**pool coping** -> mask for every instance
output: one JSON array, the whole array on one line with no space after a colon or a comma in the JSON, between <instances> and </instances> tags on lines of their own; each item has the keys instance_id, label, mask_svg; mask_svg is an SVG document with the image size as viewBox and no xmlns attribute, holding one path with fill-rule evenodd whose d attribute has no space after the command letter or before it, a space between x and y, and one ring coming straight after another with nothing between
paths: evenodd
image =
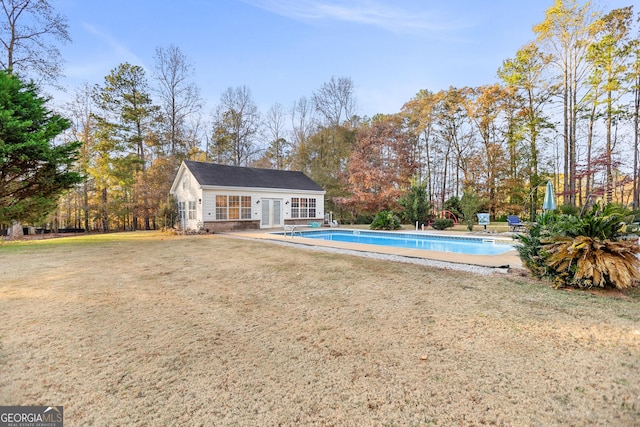
<instances>
[{"instance_id":1,"label":"pool coping","mask_svg":"<svg viewBox=\"0 0 640 427\"><path fill-rule=\"evenodd\" d=\"M280 229L264 229L262 230L234 231L226 234L255 239L290 243L310 247L319 247L339 249L360 252L366 252L385 255L391 255L410 258L424 259L456 264L461 264L500 269L525 269L515 248L502 254L494 255L470 255L420 249L413 249L389 247L369 244L341 242L315 239L298 236L272 234L280 231ZM481 235L470 233L445 231L440 233L435 230L413 232L406 230L399 230L403 234L411 234L458 237L470 237L474 238L510 242L512 238L500 236L493 234ZM303 227L299 231L319 231L338 230L334 228L322 229ZM341 227L342 230L371 231Z\"/></svg>"}]
</instances>

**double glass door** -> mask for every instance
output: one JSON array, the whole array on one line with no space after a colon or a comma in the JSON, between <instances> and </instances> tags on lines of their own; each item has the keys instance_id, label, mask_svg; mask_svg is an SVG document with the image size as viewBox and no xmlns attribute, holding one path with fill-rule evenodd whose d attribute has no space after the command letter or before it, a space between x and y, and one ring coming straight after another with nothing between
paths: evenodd
<instances>
[{"instance_id":1,"label":"double glass door","mask_svg":"<svg viewBox=\"0 0 640 427\"><path fill-rule=\"evenodd\" d=\"M282 199L266 199L262 198L261 201L262 210L261 221L261 228L270 228L281 227L283 226L282 203Z\"/></svg>"}]
</instances>

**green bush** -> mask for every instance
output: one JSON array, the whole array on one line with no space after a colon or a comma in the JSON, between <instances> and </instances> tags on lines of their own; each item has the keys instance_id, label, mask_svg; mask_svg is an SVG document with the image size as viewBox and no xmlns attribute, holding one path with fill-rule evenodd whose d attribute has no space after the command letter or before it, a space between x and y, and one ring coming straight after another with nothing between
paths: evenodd
<instances>
[{"instance_id":1,"label":"green bush","mask_svg":"<svg viewBox=\"0 0 640 427\"><path fill-rule=\"evenodd\" d=\"M374 219L374 216L370 214L358 214L355 219L355 224L371 224Z\"/></svg>"},{"instance_id":2,"label":"green bush","mask_svg":"<svg viewBox=\"0 0 640 427\"><path fill-rule=\"evenodd\" d=\"M565 205L561 205L559 208L560 212L565 215L579 216L580 212L580 210L578 207L566 204Z\"/></svg>"},{"instance_id":3,"label":"green bush","mask_svg":"<svg viewBox=\"0 0 640 427\"><path fill-rule=\"evenodd\" d=\"M535 277L542 278L552 276L550 268L547 264L547 259L548 255L545 251L543 242L550 241L555 232L553 230L555 222L559 216L549 212L538 216L536 222L532 226L528 227L527 232L513 236L520 242L516 247L521 259L526 267L530 270Z\"/></svg>"},{"instance_id":4,"label":"green bush","mask_svg":"<svg viewBox=\"0 0 640 427\"><path fill-rule=\"evenodd\" d=\"M456 196L452 196L452 197L448 199L444 202L443 209L443 210L447 210L453 213L456 217L461 218L463 218L463 213L461 204L461 200L457 197Z\"/></svg>"},{"instance_id":5,"label":"green bush","mask_svg":"<svg viewBox=\"0 0 640 427\"><path fill-rule=\"evenodd\" d=\"M454 223L455 222L451 219L447 218L439 218L434 221L432 227L433 225L433 228L438 230L442 230L453 227Z\"/></svg>"},{"instance_id":6,"label":"green bush","mask_svg":"<svg viewBox=\"0 0 640 427\"><path fill-rule=\"evenodd\" d=\"M379 211L371 223L369 228L376 230L393 230L400 229L401 225L398 217L391 211Z\"/></svg>"}]
</instances>

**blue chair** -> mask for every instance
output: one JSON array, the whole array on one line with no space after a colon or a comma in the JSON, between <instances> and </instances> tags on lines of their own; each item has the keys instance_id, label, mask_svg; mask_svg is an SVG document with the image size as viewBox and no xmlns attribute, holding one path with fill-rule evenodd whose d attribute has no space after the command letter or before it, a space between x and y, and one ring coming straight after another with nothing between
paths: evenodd
<instances>
[{"instance_id":1,"label":"blue chair","mask_svg":"<svg viewBox=\"0 0 640 427\"><path fill-rule=\"evenodd\" d=\"M519 217L520 216L514 215L508 215L507 219L508 223L508 225L511 231L515 232L522 229L526 227L526 223L522 222Z\"/></svg>"}]
</instances>

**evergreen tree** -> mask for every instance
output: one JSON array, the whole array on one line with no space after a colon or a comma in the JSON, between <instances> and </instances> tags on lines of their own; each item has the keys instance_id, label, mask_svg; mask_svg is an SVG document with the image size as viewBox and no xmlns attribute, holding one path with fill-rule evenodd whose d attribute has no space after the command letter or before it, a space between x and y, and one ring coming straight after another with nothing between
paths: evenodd
<instances>
[{"instance_id":1,"label":"evergreen tree","mask_svg":"<svg viewBox=\"0 0 640 427\"><path fill-rule=\"evenodd\" d=\"M146 179L146 172L149 162L148 151L154 136L152 124L159 107L153 104L146 78L146 74L143 68L139 66L123 63L113 70L105 78L105 84L97 92L97 103L102 110L101 115L98 119L98 125L106 138L104 142L109 146L110 156L116 155L121 161L118 168L113 168L112 164L107 164L107 170L117 169L122 175L117 180L125 190L124 203L134 209L125 209L127 215L132 214L131 228L138 229L138 218L141 213L144 219L144 229L150 229L149 201L143 185L133 186L136 182L141 183Z\"/></svg>"},{"instance_id":2,"label":"evergreen tree","mask_svg":"<svg viewBox=\"0 0 640 427\"><path fill-rule=\"evenodd\" d=\"M55 138L71 126L69 121L45 108L48 100L38 95L38 91L34 84L25 84L8 72L0 71L0 223L21 222L34 222L41 219L54 208L61 192L82 181L81 175L74 170L79 148L79 142L59 144L54 143Z\"/></svg>"},{"instance_id":3,"label":"evergreen tree","mask_svg":"<svg viewBox=\"0 0 640 427\"><path fill-rule=\"evenodd\" d=\"M404 220L412 224L417 221L423 223L423 224L428 222L431 205L429 202L429 196L427 192L427 186L425 182L419 182L415 180L412 183L411 187L404 197L400 198L398 202L404 209L403 214Z\"/></svg>"}]
</instances>

